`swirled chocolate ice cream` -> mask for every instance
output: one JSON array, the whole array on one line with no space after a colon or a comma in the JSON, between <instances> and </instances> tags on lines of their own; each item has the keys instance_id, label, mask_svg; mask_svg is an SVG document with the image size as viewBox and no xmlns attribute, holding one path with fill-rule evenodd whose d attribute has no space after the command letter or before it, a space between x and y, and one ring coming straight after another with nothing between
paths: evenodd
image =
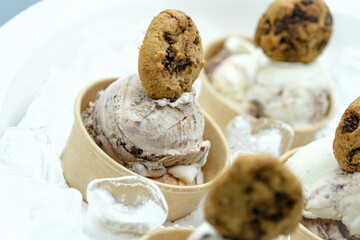
<instances>
[{"instance_id":1,"label":"swirled chocolate ice cream","mask_svg":"<svg viewBox=\"0 0 360 240\"><path fill-rule=\"evenodd\" d=\"M199 106L194 88L189 92L183 93L180 98L173 102L166 99L155 100L148 97L141 85L138 74L127 77L122 77L115 81L105 90L99 93L96 102L91 104L83 113L83 119L86 128L96 143L112 158L127 168L138 174L163 182L180 185L191 185L203 183L201 168L205 163L210 146L210 142L202 138L204 131L204 119Z\"/></svg>"}]
</instances>

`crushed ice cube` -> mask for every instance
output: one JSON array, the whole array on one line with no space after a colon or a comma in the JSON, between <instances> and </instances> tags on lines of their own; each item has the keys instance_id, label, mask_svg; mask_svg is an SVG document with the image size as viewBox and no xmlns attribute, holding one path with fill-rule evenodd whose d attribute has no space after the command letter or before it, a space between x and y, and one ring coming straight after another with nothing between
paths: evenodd
<instances>
[{"instance_id":1,"label":"crushed ice cube","mask_svg":"<svg viewBox=\"0 0 360 240\"><path fill-rule=\"evenodd\" d=\"M8 171L15 172L21 175L30 177L41 180L46 182L65 186L65 180L64 180L61 166L61 162L49 138L46 127L32 128L13 127L7 129L0 140L0 166L3 165L2 172L4 172L6 168Z\"/></svg>"},{"instance_id":2,"label":"crushed ice cube","mask_svg":"<svg viewBox=\"0 0 360 240\"><path fill-rule=\"evenodd\" d=\"M49 138L46 127L34 128L25 128L16 127L12 128L8 128L0 140L0 192L6 194L0 198L0 225L2 229L1 235L3 239L43 239L39 236L50 234L49 229L55 230L56 226L60 226L69 229L69 235L72 229L81 228L83 212L84 207L81 193L74 189L68 188L63 177L60 159L56 153ZM78 237L83 233L78 232ZM20 225L22 231L18 231Z\"/></svg>"},{"instance_id":3,"label":"crushed ice cube","mask_svg":"<svg viewBox=\"0 0 360 240\"><path fill-rule=\"evenodd\" d=\"M144 234L156 229L164 223L167 217L168 207L165 199L161 191L155 183L148 179L138 176L126 176L126 177L102 179L93 180L88 186L87 191L88 209L84 231L90 236L95 239L99 237L107 239L114 239L116 235L124 236L126 233L127 239L132 235Z\"/></svg>"},{"instance_id":4,"label":"crushed ice cube","mask_svg":"<svg viewBox=\"0 0 360 240\"><path fill-rule=\"evenodd\" d=\"M0 217L1 233L2 239L29 239L30 235L35 240L43 232L47 231L50 226L57 225L69 228L77 228L81 226L82 206L82 197L80 192L74 189L68 188L61 188L56 185L47 183L38 179L34 179L30 177L13 174L0 173L0 192L6 195L0 198ZM14 231L19 231L19 226L21 226L21 232L25 235L20 238L12 238Z\"/></svg>"},{"instance_id":5,"label":"crushed ice cube","mask_svg":"<svg viewBox=\"0 0 360 240\"><path fill-rule=\"evenodd\" d=\"M265 153L277 157L279 157L289 149L292 143L294 135L294 131L291 126L283 122L266 118L262 118L258 119L248 115L239 115L230 121L226 130L226 135L230 150L232 159L236 158L239 154L254 153Z\"/></svg>"}]
</instances>

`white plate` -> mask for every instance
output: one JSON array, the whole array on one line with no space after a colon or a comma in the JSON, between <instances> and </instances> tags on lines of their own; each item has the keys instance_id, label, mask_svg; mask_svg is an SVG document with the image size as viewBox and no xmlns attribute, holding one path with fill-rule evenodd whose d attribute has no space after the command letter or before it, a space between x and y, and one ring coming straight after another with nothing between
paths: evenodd
<instances>
[{"instance_id":1,"label":"white plate","mask_svg":"<svg viewBox=\"0 0 360 240\"><path fill-rule=\"evenodd\" d=\"M113 59L103 59L102 49L110 50L103 46L94 46L95 50L90 54L93 59L97 57L102 61L92 61L92 67L100 71L78 72L80 76L87 76L88 80L115 75L122 75L136 72L138 51L147 26L153 17L162 10L169 8L181 9L193 18L199 29L205 44L219 36L233 33L244 35L253 35L258 19L267 7L270 0L223 0L219 1L203 0L192 1L188 0L161 0L155 1L135 0L45 0L24 11L0 29L0 135L7 126L16 126L23 117L32 99L33 114L26 114L27 123L37 123L41 121L49 126L49 132L55 138L53 142L59 155L70 131L72 120L72 100L69 96L74 97L83 81L66 87L53 85L49 88L41 89L47 93L34 98L45 81L53 76L54 69L69 69L76 62L77 52L82 49L82 45L89 36L96 38L96 34L102 34L102 39L107 36L115 37L121 43L115 51L117 56L112 56L119 62L110 68L106 67L107 60L109 64ZM354 5L358 0L346 1L330 0L331 6L335 22L335 29L331 42L322 56L323 61L335 75L339 77L340 88L348 92L348 98L358 95L357 91L360 87L360 83L355 83L359 76L360 54L356 55L353 50L357 48L360 52L359 40L360 32L356 27L360 25L360 19L353 15L344 14L343 12L355 12L360 8ZM179 224L187 226L201 220L199 212L179 221ZM348 71L354 73L343 79L344 74L340 72ZM346 56L358 58L358 62L352 65L352 59ZM51 117L38 119L38 112L43 117L48 115ZM58 99L48 102L50 96ZM76 75L71 75L73 80L77 82ZM86 61L81 57L82 64L86 65ZM111 28L107 25L102 28L102 24L110 24ZM349 67L344 70L345 65ZM21 220L17 218L16 223Z\"/></svg>"},{"instance_id":2,"label":"white plate","mask_svg":"<svg viewBox=\"0 0 360 240\"><path fill-rule=\"evenodd\" d=\"M167 8L181 9L192 17L200 30L204 44L216 37L224 34L235 33L246 35L252 35L258 20L270 1L266 0L246 1L247 0L197 1L184 0L178 1L160 0L156 1L136 0L47 0L39 3L23 12L6 24L0 30L0 115L0 135L7 126L14 126L19 122L39 88L49 75L51 67L64 67L73 56L73 52L78 48L88 29L106 19L129 22L136 26L145 26L160 11ZM360 31L352 29L360 25L360 19L354 16L359 4L356 0L352 1L333 1L328 1L333 13L335 21L334 32L331 42L322 57L331 69L335 68L338 59L344 48L359 47ZM137 71L137 49L124 49L125 66L119 66L119 75ZM131 29L122 33L127 36L130 46L141 45L141 37L132 38L127 35L131 33ZM344 10L353 15L343 15Z\"/></svg>"}]
</instances>

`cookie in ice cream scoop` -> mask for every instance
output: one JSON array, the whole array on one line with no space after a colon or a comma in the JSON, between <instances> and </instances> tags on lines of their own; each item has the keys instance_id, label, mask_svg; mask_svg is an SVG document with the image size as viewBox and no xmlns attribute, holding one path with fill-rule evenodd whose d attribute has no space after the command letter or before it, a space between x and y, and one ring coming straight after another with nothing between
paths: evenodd
<instances>
[{"instance_id":1,"label":"cookie in ice cream scoop","mask_svg":"<svg viewBox=\"0 0 360 240\"><path fill-rule=\"evenodd\" d=\"M205 202L205 216L207 221L224 237L231 239L263 240L268 239L272 239L281 234L288 234L295 229L302 216L303 201L302 188L300 183L290 171L275 158L267 155L242 155L237 158L232 165L229 170L219 177L210 191Z\"/></svg>"},{"instance_id":2,"label":"cookie in ice cream scoop","mask_svg":"<svg viewBox=\"0 0 360 240\"><path fill-rule=\"evenodd\" d=\"M160 13L153 19L148 28L139 52L138 68L140 79L148 97L155 99L169 98L172 102L180 97L182 93L190 90L193 83L206 63L204 56L202 45L202 41L196 26L191 18L181 11L168 9Z\"/></svg>"},{"instance_id":3,"label":"cookie in ice cream scoop","mask_svg":"<svg viewBox=\"0 0 360 240\"><path fill-rule=\"evenodd\" d=\"M359 127L360 115L360 97L359 97L349 105L349 107L345 111L336 130L334 139L333 144L333 149L334 155L340 166L344 170L348 172L360 172L360 131Z\"/></svg>"},{"instance_id":4,"label":"cookie in ice cream scoop","mask_svg":"<svg viewBox=\"0 0 360 240\"><path fill-rule=\"evenodd\" d=\"M328 42L332 33L333 27L333 19L328 7L323 0L275 0L269 7L267 11L260 20L256 31L255 40L256 44L260 46L268 57L275 61L299 62L308 63L314 60L317 56L321 54Z\"/></svg>"}]
</instances>

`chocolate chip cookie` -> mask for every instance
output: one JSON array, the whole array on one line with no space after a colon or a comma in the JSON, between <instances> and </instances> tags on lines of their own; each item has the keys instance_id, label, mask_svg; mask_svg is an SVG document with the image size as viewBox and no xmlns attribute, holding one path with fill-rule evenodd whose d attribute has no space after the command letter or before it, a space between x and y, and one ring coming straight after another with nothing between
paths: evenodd
<instances>
[{"instance_id":1,"label":"chocolate chip cookie","mask_svg":"<svg viewBox=\"0 0 360 240\"><path fill-rule=\"evenodd\" d=\"M345 111L336 130L333 145L334 156L343 170L350 172L360 172L360 131L359 127L360 115L360 97L353 101Z\"/></svg>"},{"instance_id":2,"label":"chocolate chip cookie","mask_svg":"<svg viewBox=\"0 0 360 240\"><path fill-rule=\"evenodd\" d=\"M223 174L215 183L209 193L205 203L205 216L207 220L223 237L227 237L231 239L255 239L260 240L271 239L281 234L288 234L295 229L302 216L303 201L301 185L294 175L283 165L277 159L267 155L243 155L238 157L228 171Z\"/></svg>"},{"instance_id":3,"label":"chocolate chip cookie","mask_svg":"<svg viewBox=\"0 0 360 240\"><path fill-rule=\"evenodd\" d=\"M322 0L275 0L270 6L259 22L255 37L256 44L260 46L268 57L275 61L299 62L308 63L314 60L317 56L321 54L328 42L333 30L333 19L328 7Z\"/></svg>"},{"instance_id":4,"label":"chocolate chip cookie","mask_svg":"<svg viewBox=\"0 0 360 240\"><path fill-rule=\"evenodd\" d=\"M173 101L180 97L182 93L190 90L193 83L206 63L203 51L201 38L198 30L192 19L183 12L176 10L165 10L157 15L152 21L149 26L139 52L138 68L140 79L147 94L150 98L156 99L167 98Z\"/></svg>"}]
</instances>

